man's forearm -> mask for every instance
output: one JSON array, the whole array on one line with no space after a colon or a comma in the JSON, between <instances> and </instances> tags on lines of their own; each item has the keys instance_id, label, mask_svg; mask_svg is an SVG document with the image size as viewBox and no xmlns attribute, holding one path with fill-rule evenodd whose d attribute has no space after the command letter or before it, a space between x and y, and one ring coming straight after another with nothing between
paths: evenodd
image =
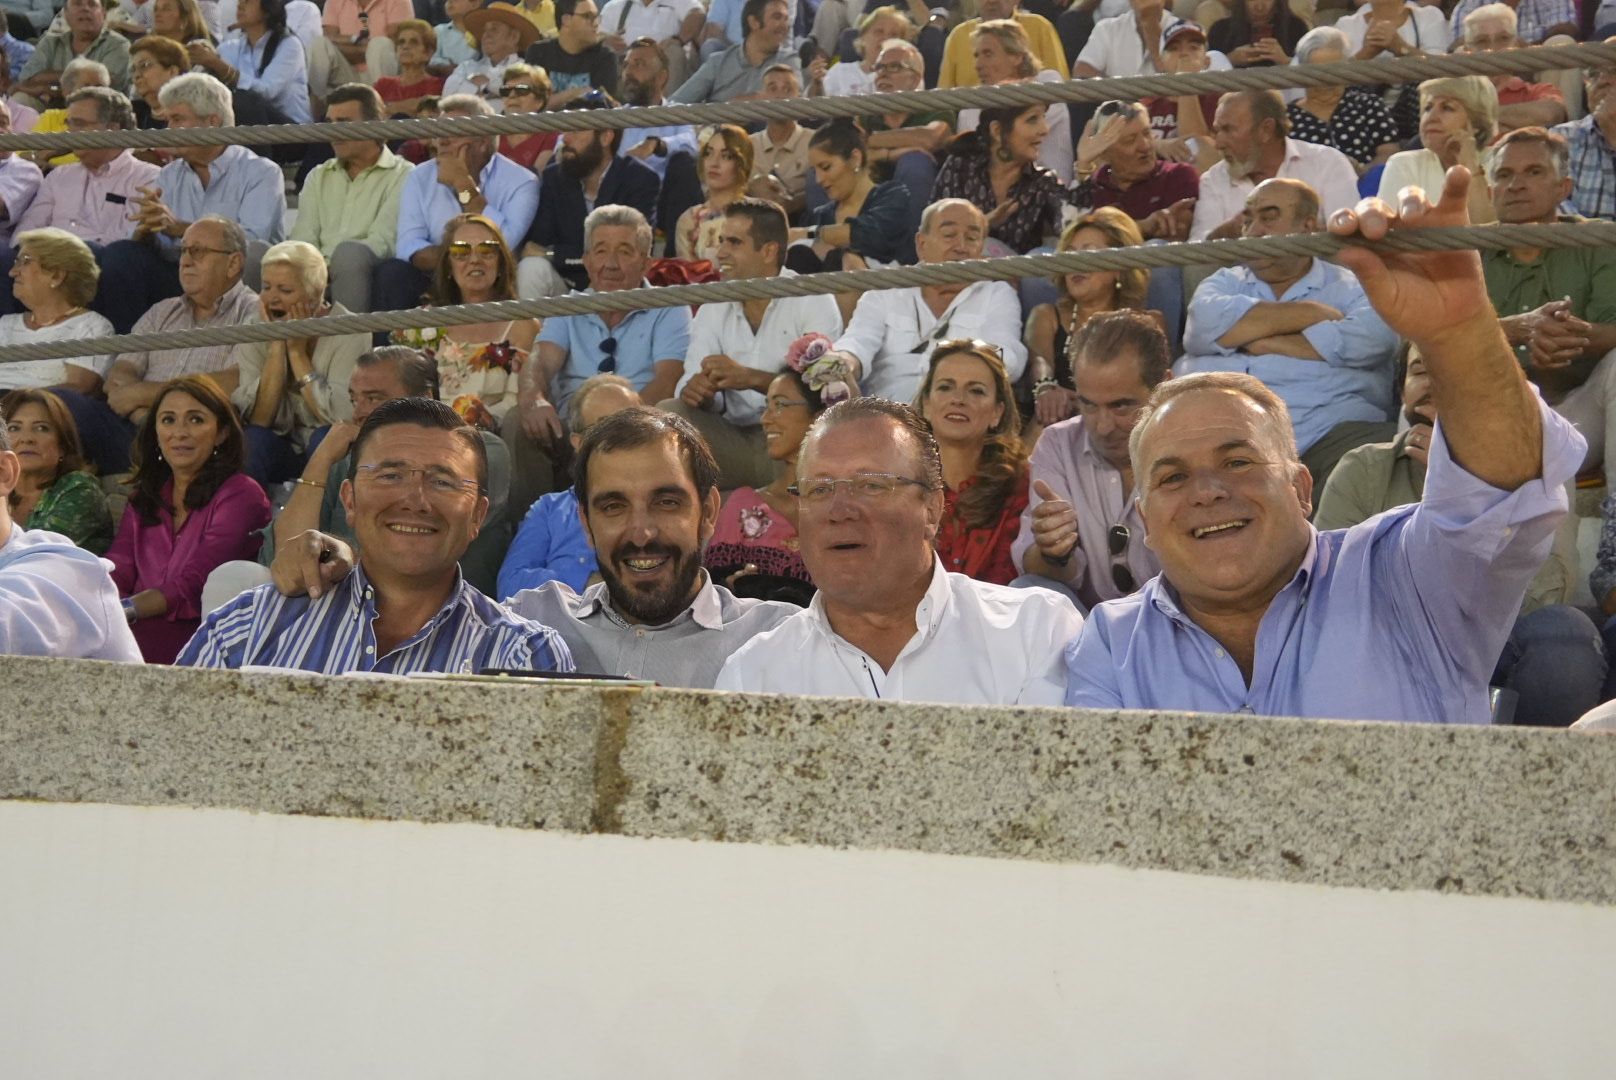
<instances>
[{"instance_id":1,"label":"man's forearm","mask_svg":"<svg viewBox=\"0 0 1616 1080\"><path fill-rule=\"evenodd\" d=\"M1078 547L1074 547L1067 560L1063 563L1054 562L1044 557L1040 549L1035 544L1028 548L1023 557L1024 572L1076 587L1083 577L1082 571L1086 568L1086 561Z\"/></svg>"},{"instance_id":2,"label":"man's forearm","mask_svg":"<svg viewBox=\"0 0 1616 1080\"><path fill-rule=\"evenodd\" d=\"M1245 346L1244 351L1252 355L1282 355L1309 361L1321 361L1325 359L1301 333L1270 336L1258 339Z\"/></svg>"},{"instance_id":3,"label":"man's forearm","mask_svg":"<svg viewBox=\"0 0 1616 1080\"><path fill-rule=\"evenodd\" d=\"M1589 345L1584 354L1584 359L1596 359L1616 348L1616 324L1592 324L1589 334Z\"/></svg>"},{"instance_id":4,"label":"man's forearm","mask_svg":"<svg viewBox=\"0 0 1616 1080\"><path fill-rule=\"evenodd\" d=\"M1482 481L1502 490L1513 490L1542 475L1543 453L1542 419L1538 402L1512 353L1490 307L1484 316L1473 318L1437 337L1416 341L1430 376L1434 401L1451 456L1456 463Z\"/></svg>"},{"instance_id":5,"label":"man's forearm","mask_svg":"<svg viewBox=\"0 0 1616 1080\"><path fill-rule=\"evenodd\" d=\"M1260 302L1253 307L1227 331L1217 339L1217 343L1225 348L1240 349L1255 341L1298 333L1313 325L1332 318L1332 314L1321 305L1308 301L1291 302Z\"/></svg>"},{"instance_id":6,"label":"man's forearm","mask_svg":"<svg viewBox=\"0 0 1616 1080\"><path fill-rule=\"evenodd\" d=\"M1525 102L1499 107L1499 127L1503 130L1511 130L1531 126L1550 127L1565 121L1567 113L1563 103L1551 99L1539 101Z\"/></svg>"}]
</instances>

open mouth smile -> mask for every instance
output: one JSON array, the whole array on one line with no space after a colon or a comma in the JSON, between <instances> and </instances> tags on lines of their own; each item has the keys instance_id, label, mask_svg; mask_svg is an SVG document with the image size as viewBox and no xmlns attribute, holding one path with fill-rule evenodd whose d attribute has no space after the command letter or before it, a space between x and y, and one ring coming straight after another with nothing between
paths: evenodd
<instances>
[{"instance_id":1,"label":"open mouth smile","mask_svg":"<svg viewBox=\"0 0 1616 1080\"><path fill-rule=\"evenodd\" d=\"M1214 536L1229 535L1242 529L1250 522L1246 520L1236 520L1200 527L1192 530L1192 536L1197 540Z\"/></svg>"}]
</instances>

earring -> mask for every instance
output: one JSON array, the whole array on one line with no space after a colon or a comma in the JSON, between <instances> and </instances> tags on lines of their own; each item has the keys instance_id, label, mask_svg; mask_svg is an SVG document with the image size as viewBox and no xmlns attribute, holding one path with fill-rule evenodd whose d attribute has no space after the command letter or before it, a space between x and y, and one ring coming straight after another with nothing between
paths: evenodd
<instances>
[{"instance_id":1,"label":"earring","mask_svg":"<svg viewBox=\"0 0 1616 1080\"><path fill-rule=\"evenodd\" d=\"M1007 163L1013 161L1013 156L1005 147L999 147L995 149L995 156L999 162Z\"/></svg>"}]
</instances>

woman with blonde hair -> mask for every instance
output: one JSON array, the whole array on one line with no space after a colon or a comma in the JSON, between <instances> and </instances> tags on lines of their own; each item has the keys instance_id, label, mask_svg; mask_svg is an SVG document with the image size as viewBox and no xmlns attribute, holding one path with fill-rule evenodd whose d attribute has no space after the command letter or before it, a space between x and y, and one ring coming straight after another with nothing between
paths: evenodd
<instances>
[{"instance_id":1,"label":"woman with blonde hair","mask_svg":"<svg viewBox=\"0 0 1616 1080\"><path fill-rule=\"evenodd\" d=\"M1021 420L999 346L977 340L944 340L933 351L915 405L931 426L940 450L945 488L945 506L934 546L946 570L1004 586L1018 575L1010 554L1028 498L1028 453L1020 437Z\"/></svg>"},{"instance_id":2,"label":"woman with blonde hair","mask_svg":"<svg viewBox=\"0 0 1616 1080\"><path fill-rule=\"evenodd\" d=\"M855 63L843 61L831 66L824 79L824 96L849 96L873 93L876 60L885 42L892 39L913 41L919 32L906 12L893 5L883 5L867 12L858 23L859 32L855 42L861 60Z\"/></svg>"},{"instance_id":3,"label":"woman with blonde hair","mask_svg":"<svg viewBox=\"0 0 1616 1080\"><path fill-rule=\"evenodd\" d=\"M152 4L150 33L181 44L201 40L211 45L215 43L214 36L209 29L198 0L151 0Z\"/></svg>"},{"instance_id":4,"label":"woman with blonde hair","mask_svg":"<svg viewBox=\"0 0 1616 1080\"><path fill-rule=\"evenodd\" d=\"M1148 270L1138 269L1061 275L1055 282L1060 297L1052 304L1039 304L1029 313L1024 339L1028 349L1029 367L1034 383L1034 416L1028 435L1031 440L1041 428L1074 416L1078 404L1068 353L1068 342L1089 319L1101 313L1129 309L1142 310L1149 281ZM1143 245L1144 241L1138 225L1126 213L1115 207L1101 207L1075 220L1063 232L1057 249L1062 252L1124 248Z\"/></svg>"},{"instance_id":5,"label":"woman with blonde hair","mask_svg":"<svg viewBox=\"0 0 1616 1080\"><path fill-rule=\"evenodd\" d=\"M111 335L114 327L105 317L88 309L97 292L100 271L93 254L82 239L62 229L48 227L25 231L16 237L18 249L10 273L13 296L25 312L0 316L0 345L63 341ZM64 386L75 392L93 396L98 392L110 357L80 357L69 360L18 361L0 366L0 390Z\"/></svg>"},{"instance_id":6,"label":"woman with blonde hair","mask_svg":"<svg viewBox=\"0 0 1616 1080\"><path fill-rule=\"evenodd\" d=\"M689 208L679 218L675 227L675 253L680 259L716 261L719 229L725 209L736 200L745 196L754 163L754 146L744 130L736 125L723 124L710 129L701 140L697 164L701 184L706 197L704 201Z\"/></svg>"},{"instance_id":7,"label":"woman with blonde hair","mask_svg":"<svg viewBox=\"0 0 1616 1080\"><path fill-rule=\"evenodd\" d=\"M1498 103L1497 89L1486 76L1462 76L1427 80L1419 85L1420 117L1419 130L1424 149L1398 152L1390 157L1381 176L1378 197L1394 204L1400 189L1413 184L1432 194L1441 192L1447 170L1456 165L1464 165L1472 172L1468 204L1471 223L1492 223L1496 218L1486 180L1484 166L1487 149L1497 136Z\"/></svg>"},{"instance_id":8,"label":"woman with blonde hair","mask_svg":"<svg viewBox=\"0 0 1616 1080\"><path fill-rule=\"evenodd\" d=\"M980 84L987 86L1029 81L1061 82L1060 73L1044 68L1032 48L1026 30L1014 18L983 21L971 32L974 60ZM1074 177L1073 146L1069 108L1058 103L1046 108L1045 115L1048 132L1038 160L1065 183L1071 183ZM980 122L981 109L964 109L959 112L956 130L961 133L976 130Z\"/></svg>"}]
</instances>

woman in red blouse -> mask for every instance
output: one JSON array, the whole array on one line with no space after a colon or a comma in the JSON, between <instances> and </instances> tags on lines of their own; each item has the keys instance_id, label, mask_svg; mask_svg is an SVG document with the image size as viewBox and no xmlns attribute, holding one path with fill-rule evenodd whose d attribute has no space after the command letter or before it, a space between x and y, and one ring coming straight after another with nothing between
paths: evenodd
<instances>
[{"instance_id":1,"label":"woman in red blouse","mask_svg":"<svg viewBox=\"0 0 1616 1080\"><path fill-rule=\"evenodd\" d=\"M945 485L945 507L935 546L946 570L992 583L1008 585L1017 575L1010 553L1022 513L1028 502L1028 454L1020 439L1021 421L999 347L982 341L950 340L937 344L915 403L932 427L940 447Z\"/></svg>"}]
</instances>

